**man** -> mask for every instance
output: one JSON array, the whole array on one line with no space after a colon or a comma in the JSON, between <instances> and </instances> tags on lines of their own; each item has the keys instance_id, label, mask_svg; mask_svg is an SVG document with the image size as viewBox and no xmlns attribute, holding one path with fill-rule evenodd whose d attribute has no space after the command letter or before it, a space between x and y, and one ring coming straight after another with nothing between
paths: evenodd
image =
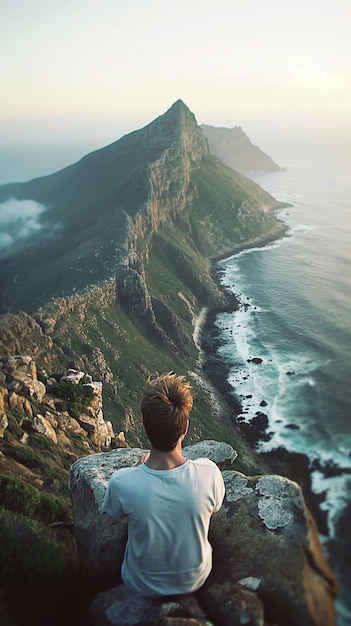
<instances>
[{"instance_id":1,"label":"man","mask_svg":"<svg viewBox=\"0 0 351 626\"><path fill-rule=\"evenodd\" d=\"M182 442L188 430L190 413L193 403L191 388L184 377L169 373L149 380L141 404L144 428L151 444L150 452L143 455L137 466L117 470L110 479L104 500L102 510L115 518L126 515L128 519L128 538L122 566L122 578L127 587L146 596L161 596L191 593L203 585L212 568L212 548L208 540L210 518L222 505L225 490L222 475L215 463L207 459L188 460L182 454Z\"/></svg>"}]
</instances>

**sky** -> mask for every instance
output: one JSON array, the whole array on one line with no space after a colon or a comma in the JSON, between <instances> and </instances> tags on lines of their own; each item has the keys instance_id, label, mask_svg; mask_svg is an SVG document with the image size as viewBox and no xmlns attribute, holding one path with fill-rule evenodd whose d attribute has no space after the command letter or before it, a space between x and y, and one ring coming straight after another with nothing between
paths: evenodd
<instances>
[{"instance_id":1,"label":"sky","mask_svg":"<svg viewBox=\"0 0 351 626\"><path fill-rule=\"evenodd\" d=\"M145 125L167 110L177 99L182 99L194 114L198 123L229 127L240 125L249 135L263 129L278 132L288 129L292 131L304 129L335 132L350 129L351 91L351 0L134 0L2 0L0 26L0 133L2 145L86 143L90 147L99 147Z\"/></svg>"}]
</instances>

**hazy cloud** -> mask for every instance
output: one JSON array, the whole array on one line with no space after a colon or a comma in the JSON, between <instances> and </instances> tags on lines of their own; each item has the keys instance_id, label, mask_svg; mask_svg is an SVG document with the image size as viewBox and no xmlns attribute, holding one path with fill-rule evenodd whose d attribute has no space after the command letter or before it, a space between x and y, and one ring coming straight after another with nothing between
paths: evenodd
<instances>
[{"instance_id":1,"label":"hazy cloud","mask_svg":"<svg viewBox=\"0 0 351 626\"><path fill-rule=\"evenodd\" d=\"M29 237L41 229L40 218L41 214L46 210L45 206L31 200L26 200L20 201L14 198L11 198L5 202L0 204L0 251L2 255L11 246Z\"/></svg>"}]
</instances>

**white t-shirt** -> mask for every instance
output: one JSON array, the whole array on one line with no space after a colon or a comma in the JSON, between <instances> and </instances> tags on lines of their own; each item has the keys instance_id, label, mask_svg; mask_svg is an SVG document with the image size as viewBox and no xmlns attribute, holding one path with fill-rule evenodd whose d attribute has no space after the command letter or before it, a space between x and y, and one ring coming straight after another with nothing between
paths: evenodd
<instances>
[{"instance_id":1,"label":"white t-shirt","mask_svg":"<svg viewBox=\"0 0 351 626\"><path fill-rule=\"evenodd\" d=\"M116 518L128 515L128 538L121 573L125 584L143 595L152 596L181 594L195 591L205 582L212 568L212 548L208 540L208 532L211 515L221 507L225 490L222 475L215 463L208 459L203 458L195 460L188 460L182 465L170 470L152 470L144 464L115 471L110 479L101 510Z\"/></svg>"}]
</instances>

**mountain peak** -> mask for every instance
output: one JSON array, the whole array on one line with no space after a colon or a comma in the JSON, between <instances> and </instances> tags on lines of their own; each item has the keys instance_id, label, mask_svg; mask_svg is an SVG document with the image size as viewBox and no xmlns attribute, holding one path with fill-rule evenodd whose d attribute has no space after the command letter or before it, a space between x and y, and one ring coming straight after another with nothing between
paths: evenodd
<instances>
[{"instance_id":1,"label":"mountain peak","mask_svg":"<svg viewBox=\"0 0 351 626\"><path fill-rule=\"evenodd\" d=\"M176 148L183 154L187 154L191 161L199 161L203 156L209 152L207 141L200 127L197 123L195 116L184 103L182 100L178 99L169 109L146 126L138 131L134 131L134 135L138 138L138 142L152 146L159 149Z\"/></svg>"},{"instance_id":2,"label":"mountain peak","mask_svg":"<svg viewBox=\"0 0 351 626\"><path fill-rule=\"evenodd\" d=\"M183 108L189 111L188 107L185 104L181 99L176 100L178 101L173 102L175 103L170 107L170 109L174 109L179 108L179 109Z\"/></svg>"},{"instance_id":3,"label":"mountain peak","mask_svg":"<svg viewBox=\"0 0 351 626\"><path fill-rule=\"evenodd\" d=\"M164 115L178 115L181 121L191 124L198 127L198 125L195 116L181 99L178 99L170 108Z\"/></svg>"},{"instance_id":4,"label":"mountain peak","mask_svg":"<svg viewBox=\"0 0 351 626\"><path fill-rule=\"evenodd\" d=\"M201 132L196 120L195 116L181 99L178 99L167 111L158 117L148 125L153 127L158 123L169 125L173 128L174 133L178 133L180 128L188 127L197 132Z\"/></svg>"},{"instance_id":5,"label":"mountain peak","mask_svg":"<svg viewBox=\"0 0 351 626\"><path fill-rule=\"evenodd\" d=\"M223 177L219 175L220 165L209 158L208 142L194 115L181 100L177 100L167 111L143 128L126 135L116 142L87 155L77 163L51 175L23 183L0 186L0 204L10 198L20 200L33 200L46 208L40 217L41 229L25 241L18 236L12 247L8 247L2 262L2 274L0 281L3 309L26 306L31 312L54 296L71 293L83 293L88 288L114 277L129 255L133 258L145 253L147 243L162 224L170 224L175 215L183 216L198 203L200 215L196 228L193 214L185 219L185 223L192 224L196 235L196 245L200 248L217 250L203 227L210 218L204 207L212 214L215 206L215 214L242 202L242 197L251 197L250 184L223 170L222 174L227 181L227 187L223 188ZM247 233L246 223L241 224L240 215L231 237L236 244L239 231L242 240ZM218 248L231 249L231 241L227 226L225 236L220 231ZM232 213L223 220L236 224ZM264 204L269 205L273 200L268 198ZM225 198L218 206L218 197Z\"/></svg>"}]
</instances>

